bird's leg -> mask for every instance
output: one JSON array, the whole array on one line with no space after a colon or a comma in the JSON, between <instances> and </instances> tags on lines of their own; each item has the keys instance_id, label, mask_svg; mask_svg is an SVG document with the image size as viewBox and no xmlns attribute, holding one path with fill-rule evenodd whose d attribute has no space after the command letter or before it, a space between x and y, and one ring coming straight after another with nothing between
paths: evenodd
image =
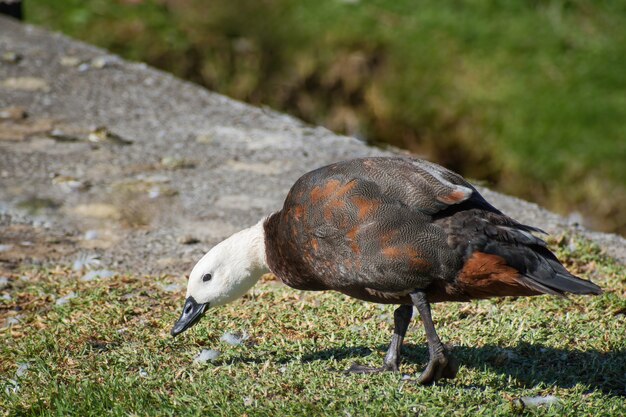
<instances>
[{"instance_id":1,"label":"bird's leg","mask_svg":"<svg viewBox=\"0 0 626 417\"><path fill-rule=\"evenodd\" d=\"M394 333L385 357L383 366L379 368L369 367L355 363L345 372L354 373L372 373L388 371L399 372L401 353L401 349L402 343L412 316L412 306L408 305L400 305L394 312Z\"/></svg>"},{"instance_id":2,"label":"bird's leg","mask_svg":"<svg viewBox=\"0 0 626 417\"><path fill-rule=\"evenodd\" d=\"M423 291L417 291L411 294L411 298L420 315L424 326L429 349L429 361L425 369L418 378L419 384L429 384L443 378L453 379L456 375L458 370L458 362L447 352L435 330L432 319L430 306Z\"/></svg>"}]
</instances>

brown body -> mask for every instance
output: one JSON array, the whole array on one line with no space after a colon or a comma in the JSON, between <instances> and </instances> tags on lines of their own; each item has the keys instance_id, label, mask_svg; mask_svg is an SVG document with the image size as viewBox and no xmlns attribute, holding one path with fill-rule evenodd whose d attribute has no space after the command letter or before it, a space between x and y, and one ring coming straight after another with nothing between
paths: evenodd
<instances>
[{"instance_id":1,"label":"brown body","mask_svg":"<svg viewBox=\"0 0 626 417\"><path fill-rule=\"evenodd\" d=\"M283 209L269 217L265 224L267 261L271 271L289 286L304 290L335 290L363 300L388 304L411 304L410 293L416 290L423 290L429 302L456 301L503 296L519 296L572 293L599 293L600 289L594 284L571 275L545 246L544 242L530 233L540 230L516 222L493 207L462 177L437 165L425 161L399 157L356 159L327 166L306 174L295 183L286 199Z\"/></svg>"}]
</instances>

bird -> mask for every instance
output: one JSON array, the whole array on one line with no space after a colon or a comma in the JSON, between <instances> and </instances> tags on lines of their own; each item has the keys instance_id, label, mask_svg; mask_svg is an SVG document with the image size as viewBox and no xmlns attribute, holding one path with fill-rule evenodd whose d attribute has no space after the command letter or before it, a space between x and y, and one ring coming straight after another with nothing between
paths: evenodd
<instances>
[{"instance_id":1,"label":"bird","mask_svg":"<svg viewBox=\"0 0 626 417\"><path fill-rule=\"evenodd\" d=\"M367 302L398 305L394 312L394 331L381 367L368 367L355 363L346 371L352 373L369 373L400 370L401 347L415 308L423 323L429 354L428 363L416 381L425 385L458 375L459 363L437 335L431 312L431 304L450 301L459 302L492 297L581 294L602 294L602 289L590 281L574 276L561 263L539 235L545 234L541 229L523 224L504 214L484 199L475 187L458 174L432 162L406 156L358 158L334 163L306 173L297 180L288 193L281 209L263 218L255 225L236 233L212 248L194 266L189 276L183 311L171 331L172 336L178 335L198 322L208 309L229 303L245 294L265 274L270 272L288 286L299 290L318 291L333 290Z\"/></svg>"}]
</instances>

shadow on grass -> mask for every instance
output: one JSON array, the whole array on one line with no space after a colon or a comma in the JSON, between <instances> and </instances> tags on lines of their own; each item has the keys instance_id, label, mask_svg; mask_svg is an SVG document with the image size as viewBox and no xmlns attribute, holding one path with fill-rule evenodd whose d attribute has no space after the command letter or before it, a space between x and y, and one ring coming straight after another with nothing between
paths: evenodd
<instances>
[{"instance_id":1,"label":"shadow on grass","mask_svg":"<svg viewBox=\"0 0 626 417\"><path fill-rule=\"evenodd\" d=\"M607 353L594 350L588 351L557 349L537 344L521 343L514 347L504 348L494 345L487 345L480 347L456 346L452 348L452 352L462 366L480 369L488 369L494 372L512 377L525 387L531 388L539 384L552 385L564 388L571 388L580 383L609 395L626 396L626 350L619 350ZM363 346L354 346L322 350L305 355L299 360L306 362L365 358L373 351ZM420 346L406 343L403 347L403 363L420 363L426 365L428 352L426 345ZM295 359L284 358L277 362L286 363L295 361ZM387 346L381 345L375 348L382 352L386 351ZM241 358L241 362L255 362L255 360ZM367 363L374 367L382 363ZM507 384L493 388L507 388ZM382 361L382 357L375 360Z\"/></svg>"},{"instance_id":2,"label":"shadow on grass","mask_svg":"<svg viewBox=\"0 0 626 417\"><path fill-rule=\"evenodd\" d=\"M532 387L541 383L569 389L579 383L612 395L626 396L626 351L620 350L606 353L593 350L588 351L557 349L537 344L521 343L514 347L506 349L495 345L487 345L480 347L456 346L451 350L463 366L481 369L489 369L494 372L510 376L514 378L526 387ZM323 360L332 357L338 359L367 356L365 347L334 349L314 353L306 356L303 361ZM428 347L405 344L403 348L403 362L408 363L422 363L425 367L428 356ZM385 351L387 346L379 345L378 350Z\"/></svg>"}]
</instances>

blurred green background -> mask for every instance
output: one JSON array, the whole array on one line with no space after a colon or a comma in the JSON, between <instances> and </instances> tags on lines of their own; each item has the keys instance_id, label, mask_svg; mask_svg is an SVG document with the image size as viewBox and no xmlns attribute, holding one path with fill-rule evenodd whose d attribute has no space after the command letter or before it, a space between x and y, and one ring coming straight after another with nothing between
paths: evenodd
<instances>
[{"instance_id":1,"label":"blurred green background","mask_svg":"<svg viewBox=\"0 0 626 417\"><path fill-rule=\"evenodd\" d=\"M576 0L464 0L75 0L25 0L26 20L108 49L124 57L145 62L229 96L258 105L264 104L341 133L357 136L374 144L389 144L405 148L506 193L529 199L563 214L580 213L589 227L626 234L626 1Z\"/></svg>"}]
</instances>

